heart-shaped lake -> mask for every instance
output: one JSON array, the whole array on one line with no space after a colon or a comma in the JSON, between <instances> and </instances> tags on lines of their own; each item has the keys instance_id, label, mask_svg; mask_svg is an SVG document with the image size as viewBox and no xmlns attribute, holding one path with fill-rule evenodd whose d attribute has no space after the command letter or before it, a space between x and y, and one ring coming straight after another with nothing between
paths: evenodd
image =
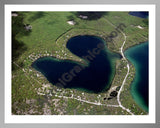
<instances>
[{"instance_id":1,"label":"heart-shaped lake","mask_svg":"<svg viewBox=\"0 0 160 128\"><path fill-rule=\"evenodd\" d=\"M100 93L98 92L106 91L110 86L114 77L115 73L115 65L116 59L122 57L118 54L113 53L107 49L106 42L102 39L98 37L85 35L86 36L76 36L71 38L67 43L66 47L74 54L84 59L87 64L87 66L79 63L75 61L67 60L63 60L57 59L53 57L43 57L36 60L32 65L32 67L41 72L48 80L48 81L54 85L65 88L73 88L86 91L89 92Z\"/></svg>"}]
</instances>

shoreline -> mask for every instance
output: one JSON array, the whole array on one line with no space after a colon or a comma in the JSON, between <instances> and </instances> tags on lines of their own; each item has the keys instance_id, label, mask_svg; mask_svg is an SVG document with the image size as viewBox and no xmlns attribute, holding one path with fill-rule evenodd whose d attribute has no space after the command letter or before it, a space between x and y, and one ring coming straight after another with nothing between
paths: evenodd
<instances>
[{"instance_id":1,"label":"shoreline","mask_svg":"<svg viewBox=\"0 0 160 128\"><path fill-rule=\"evenodd\" d=\"M113 70L110 76L109 77L109 81L111 81L107 84L105 84L105 88L100 92L96 92L96 94L99 94L104 93L109 90L111 86L116 73L116 64L114 64L114 62L116 63L117 59L122 59L118 57L120 57L119 54L115 53L116 52L111 52L107 47L106 43L103 39L99 37L94 35L95 36L89 35L90 36L94 38L97 38L102 41L102 42L105 46L106 47L102 50L108 54L112 54L113 58L111 57L105 57L108 58L110 61L111 69ZM33 66L35 62L39 59L46 60L44 59L49 60L50 60L50 59L54 61L61 62L65 62L63 61L72 63L77 64L78 64L86 66L84 62L84 64L79 62L75 60L65 59L61 59L57 58L54 56L43 56L38 58L33 62L32 63L32 68L34 68ZM77 55L71 52L70 49L68 49L71 53L77 56ZM92 92L91 93L93 92L91 91L86 91L88 93ZM77 89L80 90L86 90L84 89ZM55 86L53 83L51 84L54 86ZM82 60L85 61L85 59ZM94 91L93 93L95 93Z\"/></svg>"},{"instance_id":2,"label":"shoreline","mask_svg":"<svg viewBox=\"0 0 160 128\"><path fill-rule=\"evenodd\" d=\"M148 42L148 39L142 42L139 42L139 44L135 44L131 46L125 48L124 51L124 52L129 49L138 45L144 44L144 43Z\"/></svg>"},{"instance_id":3,"label":"shoreline","mask_svg":"<svg viewBox=\"0 0 160 128\"><path fill-rule=\"evenodd\" d=\"M138 85L135 84L139 81L139 73L137 77L137 69L138 71L137 67L138 69L137 65L138 66L134 61L133 63L134 59L133 61L132 58L128 55L126 55L128 53L125 53L127 59L133 66L135 69L135 73L134 78L131 83L131 85L130 83L131 87L130 92L132 96L135 101L139 106L140 107L147 112L148 112L149 106L146 105L145 101L140 93L139 93L137 89ZM139 45L146 45L147 42L148 44L148 41L142 43ZM133 47L141 47L137 45L136 45ZM149 84L148 87L149 89ZM129 50L128 48L127 50ZM127 52L126 50L125 52Z\"/></svg>"}]
</instances>

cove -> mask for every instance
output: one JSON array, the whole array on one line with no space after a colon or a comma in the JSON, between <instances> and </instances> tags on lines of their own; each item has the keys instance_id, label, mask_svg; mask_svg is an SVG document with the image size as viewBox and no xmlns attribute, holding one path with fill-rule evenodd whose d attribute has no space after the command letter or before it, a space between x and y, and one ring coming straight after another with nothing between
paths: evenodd
<instances>
[{"instance_id":1,"label":"cove","mask_svg":"<svg viewBox=\"0 0 160 128\"><path fill-rule=\"evenodd\" d=\"M148 107L149 101L148 97L149 97L148 91L149 87L149 76L148 78L149 73L149 69L148 65L149 61L148 54L148 42L146 42L132 47L126 50L124 53L128 60L135 66L136 72L135 77L131 85L131 93L136 103L142 108L146 111L148 111Z\"/></svg>"},{"instance_id":2,"label":"cove","mask_svg":"<svg viewBox=\"0 0 160 128\"><path fill-rule=\"evenodd\" d=\"M94 93L99 93L108 90L111 84L115 74L115 64L116 60L121 58L120 54L113 53L109 51L106 45L106 42L100 38L95 36L83 35L85 36L76 36L69 39L66 45L67 48L74 54L82 58L86 63L86 65L75 61L69 60L62 60L52 57L44 57L37 59L34 63L33 61L32 67L43 74L47 79L48 81L54 85L65 88L72 88L89 92ZM97 46L103 46L103 49L101 49ZM97 54L90 53L94 51L95 50ZM74 70L77 66L77 70L73 72L73 68ZM98 48L100 49L98 53Z\"/></svg>"}]
</instances>

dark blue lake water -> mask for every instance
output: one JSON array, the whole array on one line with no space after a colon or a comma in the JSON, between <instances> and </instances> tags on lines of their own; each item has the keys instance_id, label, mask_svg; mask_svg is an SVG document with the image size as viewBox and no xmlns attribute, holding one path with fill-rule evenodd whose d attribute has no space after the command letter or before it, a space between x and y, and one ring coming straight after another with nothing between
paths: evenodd
<instances>
[{"instance_id":1,"label":"dark blue lake water","mask_svg":"<svg viewBox=\"0 0 160 128\"><path fill-rule=\"evenodd\" d=\"M133 12L129 12L130 15L135 16L142 18L148 18L149 14L149 12L145 11L135 11Z\"/></svg>"},{"instance_id":2,"label":"dark blue lake water","mask_svg":"<svg viewBox=\"0 0 160 128\"><path fill-rule=\"evenodd\" d=\"M74 61L66 60L61 60L51 57L45 57L37 59L32 65L35 69L41 72L48 80L48 81L54 85L65 88L73 88L89 92L97 93L105 91L109 88L114 77L115 71L115 60L121 57L119 54L116 54L111 52L107 49L106 44L102 39L94 36L78 36L71 38L67 43L67 48L74 54L84 59L86 63L86 65L78 63Z\"/></svg>"},{"instance_id":3,"label":"dark blue lake water","mask_svg":"<svg viewBox=\"0 0 160 128\"><path fill-rule=\"evenodd\" d=\"M131 90L132 95L135 100L139 105L141 107L145 110L148 111L148 109L149 99L148 101L149 95L148 91L149 87L149 60L148 56L149 56L148 42L132 47L125 51L125 55L129 61L133 64L134 64L136 70L136 74L133 83L132 81Z\"/></svg>"},{"instance_id":4,"label":"dark blue lake water","mask_svg":"<svg viewBox=\"0 0 160 128\"><path fill-rule=\"evenodd\" d=\"M131 14L129 15L136 16L142 18L148 18L149 14L149 12L147 11L132 11L128 13Z\"/></svg>"}]
</instances>

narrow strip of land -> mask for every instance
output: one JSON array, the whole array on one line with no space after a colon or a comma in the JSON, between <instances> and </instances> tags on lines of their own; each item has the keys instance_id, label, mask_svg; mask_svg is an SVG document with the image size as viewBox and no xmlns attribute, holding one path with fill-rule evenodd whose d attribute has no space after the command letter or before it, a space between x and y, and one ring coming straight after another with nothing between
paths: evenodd
<instances>
[{"instance_id":1,"label":"narrow strip of land","mask_svg":"<svg viewBox=\"0 0 160 128\"><path fill-rule=\"evenodd\" d=\"M120 30L120 31L123 35L124 37L124 41L120 49L121 54L123 58L127 63L127 68L128 70L126 75L123 81L120 89L117 96L117 99L119 106L120 107L124 110L131 114L131 115L135 115L131 112L132 111L124 107L121 103L120 99L120 95L124 86L125 83L128 76L129 72L130 69L129 64L127 60L124 55L123 50L124 44L125 46L127 36L126 36L124 32ZM106 21L110 24L115 28L116 28L116 26L110 22L110 21L106 19Z\"/></svg>"},{"instance_id":2,"label":"narrow strip of land","mask_svg":"<svg viewBox=\"0 0 160 128\"><path fill-rule=\"evenodd\" d=\"M120 107L128 112L132 115L134 115L130 110L124 107L121 103L120 99L120 95L125 83L129 73L130 69L129 64L127 60L124 55L123 50L124 44L126 43L126 39L127 37L122 31L120 32L124 35L124 39L125 39L120 49L121 53L121 54L123 58L127 63L127 68L128 70L126 75L123 81L120 89L117 96L117 100Z\"/></svg>"}]
</instances>

